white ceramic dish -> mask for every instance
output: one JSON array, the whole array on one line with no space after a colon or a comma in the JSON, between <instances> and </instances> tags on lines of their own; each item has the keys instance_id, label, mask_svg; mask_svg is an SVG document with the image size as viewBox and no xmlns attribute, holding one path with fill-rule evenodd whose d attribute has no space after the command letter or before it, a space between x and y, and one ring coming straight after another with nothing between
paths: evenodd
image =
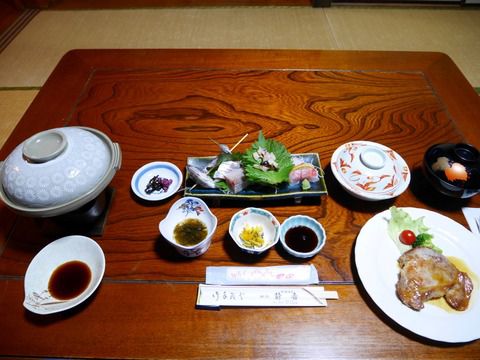
<instances>
[{"instance_id":1,"label":"white ceramic dish","mask_svg":"<svg viewBox=\"0 0 480 360\"><path fill-rule=\"evenodd\" d=\"M157 201L165 199L176 193L179 189L183 179L183 175L177 166L169 162L163 162L160 161L156 162L152 162L144 165L135 172L131 180L131 187L133 192L140 198L149 201ZM148 195L145 190L150 180L157 175L162 178L171 179L172 183L171 184L166 192L155 191Z\"/></svg>"},{"instance_id":2,"label":"white ceramic dish","mask_svg":"<svg viewBox=\"0 0 480 360\"><path fill-rule=\"evenodd\" d=\"M260 254L272 247L279 241L280 225L277 219L269 211L258 208L251 207L239 211L232 216L229 227L229 231L230 235L237 245L244 251L251 254ZM240 236L240 234L247 225L251 227L256 226L261 226L263 231L264 245L257 248L252 248L245 246Z\"/></svg>"},{"instance_id":3,"label":"white ceramic dish","mask_svg":"<svg viewBox=\"0 0 480 360\"><path fill-rule=\"evenodd\" d=\"M368 141L354 141L342 145L336 149L331 158L331 166L332 172L337 180L347 192L354 196L363 200L374 201L390 199L396 197L405 191L409 184L411 175L407 164L399 154L384 145Z\"/></svg>"},{"instance_id":4,"label":"white ceramic dish","mask_svg":"<svg viewBox=\"0 0 480 360\"><path fill-rule=\"evenodd\" d=\"M100 246L93 240L84 236L74 235L61 238L45 246L32 260L27 269L24 282L25 298L23 305L27 309L32 312L44 315L63 311L75 307L87 299L96 289L100 283L103 277L105 269L105 259L104 254ZM78 296L69 300L64 301L60 301L51 296L48 291L48 284L53 272L61 265L74 260L84 262L89 268L91 272L91 278L89 283L85 290Z\"/></svg>"},{"instance_id":5,"label":"white ceramic dish","mask_svg":"<svg viewBox=\"0 0 480 360\"><path fill-rule=\"evenodd\" d=\"M105 189L121 166L121 152L119 144L111 141L107 135L96 129L84 127L65 127L47 130L34 135L16 147L4 162L0 162L0 199L12 210L22 215L37 217L49 217L64 214L75 210L97 197Z\"/></svg>"},{"instance_id":6,"label":"white ceramic dish","mask_svg":"<svg viewBox=\"0 0 480 360\"><path fill-rule=\"evenodd\" d=\"M217 226L217 219L210 210L206 203L201 199L193 197L185 197L178 200L171 206L167 215L159 224L159 228L160 232L165 239L174 246L177 251L182 255L188 257L196 257L201 255L207 251L211 243L213 235ZM185 246L177 243L174 237L174 230L176 225L189 218L197 219L204 223L207 229L207 235L202 241L195 245L189 246Z\"/></svg>"},{"instance_id":7,"label":"white ceramic dish","mask_svg":"<svg viewBox=\"0 0 480 360\"><path fill-rule=\"evenodd\" d=\"M387 210L372 217L363 227L358 235L355 247L355 260L359 276L367 292L372 299L385 314L405 328L421 336L438 341L454 343L471 341L480 338L480 328L477 323L480 316L480 263L477 258L480 253L480 241L469 231L461 225L447 217L431 211L415 208L402 208L414 218L424 217L424 224L430 228L429 232L434 236L434 243L442 249L445 256L452 256L462 260L470 270L468 274L473 280L474 288L468 309L464 311L446 310L429 302L425 303L425 308L419 311L414 311L402 303L396 295L395 286L398 279L399 268L397 262L400 252L387 233L387 222L390 218L390 211Z\"/></svg>"},{"instance_id":8,"label":"white ceramic dish","mask_svg":"<svg viewBox=\"0 0 480 360\"><path fill-rule=\"evenodd\" d=\"M303 258L309 258L315 256L322 249L326 242L326 235L325 231L323 227L319 222L312 218L307 216L301 215L296 215L286 219L282 224L280 228L280 241L285 250L290 254L296 257ZM317 236L318 242L316 246L312 251L306 252L302 252L296 251L287 245L285 239L285 235L289 229L294 228L300 226L304 226L309 228L314 231L316 236Z\"/></svg>"}]
</instances>

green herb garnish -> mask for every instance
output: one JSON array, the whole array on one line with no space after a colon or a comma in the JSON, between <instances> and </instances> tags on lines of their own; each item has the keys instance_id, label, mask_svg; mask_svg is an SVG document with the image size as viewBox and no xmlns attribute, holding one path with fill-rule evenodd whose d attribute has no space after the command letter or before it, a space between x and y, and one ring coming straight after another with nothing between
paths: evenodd
<instances>
[{"instance_id":1,"label":"green herb garnish","mask_svg":"<svg viewBox=\"0 0 480 360\"><path fill-rule=\"evenodd\" d=\"M433 235L426 233L421 233L416 236L416 240L415 241L412 245L413 248L418 247L425 247L430 248L435 251L442 254L442 250L433 243Z\"/></svg>"},{"instance_id":2,"label":"green herb garnish","mask_svg":"<svg viewBox=\"0 0 480 360\"><path fill-rule=\"evenodd\" d=\"M260 131L258 139L244 154L242 158L242 162L244 166L246 178L250 183L262 185L273 186L288 181L290 172L293 168L293 164L291 159L291 155L283 144L274 140L264 138L262 131Z\"/></svg>"}]
</instances>

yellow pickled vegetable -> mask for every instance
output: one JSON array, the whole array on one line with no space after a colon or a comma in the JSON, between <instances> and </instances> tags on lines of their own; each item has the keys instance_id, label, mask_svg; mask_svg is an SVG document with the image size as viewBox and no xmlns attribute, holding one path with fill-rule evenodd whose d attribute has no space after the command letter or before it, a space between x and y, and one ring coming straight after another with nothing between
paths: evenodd
<instances>
[{"instance_id":1,"label":"yellow pickled vegetable","mask_svg":"<svg viewBox=\"0 0 480 360\"><path fill-rule=\"evenodd\" d=\"M243 242L244 246L251 248L258 248L264 246L263 229L261 226L252 226L246 225L240 234L240 237Z\"/></svg>"}]
</instances>

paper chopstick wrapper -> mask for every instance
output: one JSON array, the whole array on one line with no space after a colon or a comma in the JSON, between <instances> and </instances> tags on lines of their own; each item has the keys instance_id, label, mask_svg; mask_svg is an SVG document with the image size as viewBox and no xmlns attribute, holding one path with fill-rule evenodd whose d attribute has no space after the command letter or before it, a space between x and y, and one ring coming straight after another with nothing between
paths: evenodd
<instances>
[{"instance_id":1,"label":"paper chopstick wrapper","mask_svg":"<svg viewBox=\"0 0 480 360\"><path fill-rule=\"evenodd\" d=\"M462 207L462 211L466 219L470 229L472 233L476 234L480 234L480 212L480 208Z\"/></svg>"},{"instance_id":2,"label":"paper chopstick wrapper","mask_svg":"<svg viewBox=\"0 0 480 360\"><path fill-rule=\"evenodd\" d=\"M218 308L223 307L323 307L327 306L327 299L338 299L338 293L335 291L325 291L324 287L320 286L234 286L214 285L200 284L198 289L196 305L200 307Z\"/></svg>"},{"instance_id":3,"label":"paper chopstick wrapper","mask_svg":"<svg viewBox=\"0 0 480 360\"><path fill-rule=\"evenodd\" d=\"M209 266L206 270L206 283L218 285L307 285L319 283L318 273L313 265L286 265L284 266L256 267L237 267L233 266L217 267Z\"/></svg>"}]
</instances>

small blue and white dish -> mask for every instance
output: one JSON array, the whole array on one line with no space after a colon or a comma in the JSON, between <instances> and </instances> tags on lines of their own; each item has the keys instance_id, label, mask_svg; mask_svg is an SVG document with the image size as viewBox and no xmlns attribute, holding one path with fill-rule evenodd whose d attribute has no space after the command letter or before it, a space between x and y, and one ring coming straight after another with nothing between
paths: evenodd
<instances>
[{"instance_id":1,"label":"small blue and white dish","mask_svg":"<svg viewBox=\"0 0 480 360\"><path fill-rule=\"evenodd\" d=\"M324 247L326 240L326 234L322 225L314 219L310 217L302 215L296 215L286 219L282 224L280 228L280 241L285 250L291 255L300 258L309 258L315 256Z\"/></svg>"},{"instance_id":2,"label":"small blue and white dish","mask_svg":"<svg viewBox=\"0 0 480 360\"><path fill-rule=\"evenodd\" d=\"M151 201L157 201L165 199L173 195L178 191L183 180L183 176L182 173L177 166L169 162L164 162L159 161L146 164L137 170L134 174L131 181L131 187L136 196L144 200ZM147 190L149 184L155 177L168 180L169 184L166 192L164 189L151 191Z\"/></svg>"}]
</instances>

